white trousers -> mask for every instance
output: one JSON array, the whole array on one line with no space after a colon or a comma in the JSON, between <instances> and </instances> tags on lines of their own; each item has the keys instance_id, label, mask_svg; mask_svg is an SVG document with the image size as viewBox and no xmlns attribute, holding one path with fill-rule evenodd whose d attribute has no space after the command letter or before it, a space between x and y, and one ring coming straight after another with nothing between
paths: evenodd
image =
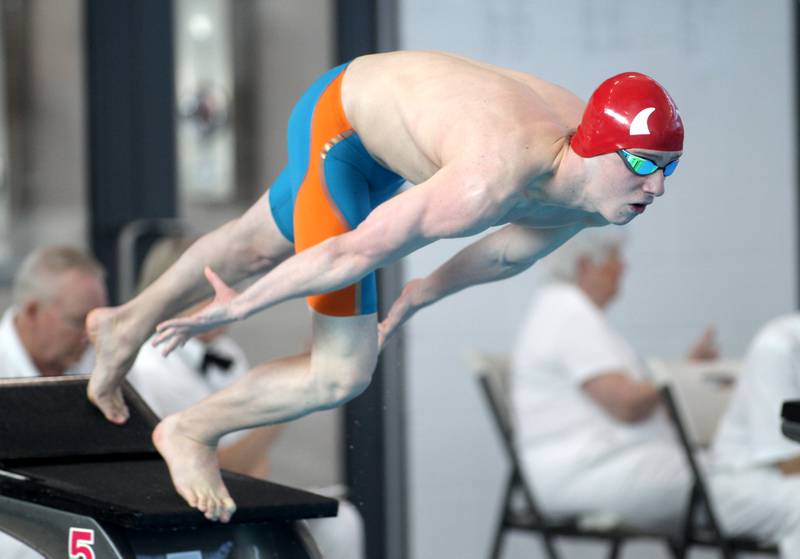
<instances>
[{"instance_id":1,"label":"white trousers","mask_svg":"<svg viewBox=\"0 0 800 559\"><path fill-rule=\"evenodd\" d=\"M684 457L675 444L667 442L654 442L626 449L588 466L561 482L543 486L534 478L530 480L543 513L555 517L592 514L610 517L627 525L642 529L658 531L667 534L679 531L687 507L690 490L691 477Z\"/></svg>"},{"instance_id":2,"label":"white trousers","mask_svg":"<svg viewBox=\"0 0 800 559\"><path fill-rule=\"evenodd\" d=\"M718 473L710 476L710 483L716 511L725 534L753 537L765 542L778 545L782 558L789 559L800 558L800 476L784 476L777 468L763 467L740 472Z\"/></svg>"}]
</instances>

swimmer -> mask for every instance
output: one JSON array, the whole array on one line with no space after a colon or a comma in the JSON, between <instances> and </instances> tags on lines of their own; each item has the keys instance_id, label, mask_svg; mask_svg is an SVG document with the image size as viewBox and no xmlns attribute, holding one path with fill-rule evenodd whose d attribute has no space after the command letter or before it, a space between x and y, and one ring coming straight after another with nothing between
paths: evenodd
<instances>
[{"instance_id":1,"label":"swimmer","mask_svg":"<svg viewBox=\"0 0 800 559\"><path fill-rule=\"evenodd\" d=\"M228 521L236 508L221 480L215 452L217 441L229 431L286 421L347 402L368 387L380 348L415 312L467 287L510 277L523 271L585 227L628 223L664 192L664 179L674 171L683 148L683 124L673 101L661 84L642 74L628 71L602 83L586 105L570 91L535 76L444 53L398 52L364 56L324 73L302 96L291 114L288 130L289 163L271 187L245 214L201 238L151 287L123 306L95 310L86 321L99 357L88 387L88 398L113 422L124 423L128 413L119 387L138 350L158 325L155 341L166 354L195 334L238 320L289 299L307 297L314 318L311 352L259 365L237 383L190 408L164 419L154 431L153 440L167 463L178 493L212 520ZM472 236L493 226L502 226L463 249L428 276L408 282L382 322L378 323L375 270L439 239ZM187 317L166 320L213 293L209 306ZM240 293L230 286L255 275L260 278ZM398 191L405 180L415 186Z\"/></svg>"}]
</instances>

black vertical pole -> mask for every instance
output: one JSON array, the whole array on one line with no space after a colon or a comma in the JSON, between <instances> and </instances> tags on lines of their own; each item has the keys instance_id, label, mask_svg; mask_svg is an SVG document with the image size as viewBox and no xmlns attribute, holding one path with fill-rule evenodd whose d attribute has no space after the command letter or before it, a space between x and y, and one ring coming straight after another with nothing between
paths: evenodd
<instances>
[{"instance_id":1,"label":"black vertical pole","mask_svg":"<svg viewBox=\"0 0 800 559\"><path fill-rule=\"evenodd\" d=\"M359 509L365 522L367 559L405 559L408 555L404 416L403 385L402 336L397 336L382 352L370 386L365 392L346 406L344 414L345 450L345 472L351 500ZM364 54L396 48L396 0L337 0L336 7L337 62L342 63ZM381 317L399 293L402 281L400 264L379 271L378 284Z\"/></svg>"},{"instance_id":2,"label":"black vertical pole","mask_svg":"<svg viewBox=\"0 0 800 559\"><path fill-rule=\"evenodd\" d=\"M177 212L175 147L173 23L172 2L167 0L87 0L85 4L88 114L88 162L90 223L92 250L108 270L109 292L113 298L117 292L116 241L121 228L132 220L143 218L175 217Z\"/></svg>"}]
</instances>

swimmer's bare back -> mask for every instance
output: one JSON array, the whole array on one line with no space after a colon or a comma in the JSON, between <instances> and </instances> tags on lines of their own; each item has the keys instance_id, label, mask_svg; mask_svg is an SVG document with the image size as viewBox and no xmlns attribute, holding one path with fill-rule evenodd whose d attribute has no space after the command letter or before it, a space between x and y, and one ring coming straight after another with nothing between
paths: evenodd
<instances>
[{"instance_id":1,"label":"swimmer's bare back","mask_svg":"<svg viewBox=\"0 0 800 559\"><path fill-rule=\"evenodd\" d=\"M348 118L371 155L414 184L424 182L445 165L462 158L468 158L473 165L496 165L501 157L503 164L516 170L522 167L546 167L552 163L564 141L579 123L584 105L579 98L565 89L532 75L470 60L456 55L433 52L396 52L356 58L349 66L342 85L343 104ZM533 162L518 160L531 157Z\"/></svg>"}]
</instances>

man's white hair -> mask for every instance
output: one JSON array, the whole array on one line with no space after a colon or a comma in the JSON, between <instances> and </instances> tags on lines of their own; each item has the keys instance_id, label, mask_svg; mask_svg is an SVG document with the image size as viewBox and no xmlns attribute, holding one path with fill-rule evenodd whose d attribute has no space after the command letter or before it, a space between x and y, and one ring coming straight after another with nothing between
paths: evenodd
<instances>
[{"instance_id":1,"label":"man's white hair","mask_svg":"<svg viewBox=\"0 0 800 559\"><path fill-rule=\"evenodd\" d=\"M624 230L615 226L588 228L580 232L541 261L539 265L541 276L543 282L565 282L574 284L577 280L578 264L582 258L588 258L593 264L601 264L606 261L614 249L621 249L624 245L626 236Z\"/></svg>"},{"instance_id":2,"label":"man's white hair","mask_svg":"<svg viewBox=\"0 0 800 559\"><path fill-rule=\"evenodd\" d=\"M36 300L48 300L56 295L57 281L66 271L77 270L94 275L102 279L104 275L104 269L96 259L75 248L66 246L49 246L35 250L27 256L15 273L12 286L12 300L15 305L19 305Z\"/></svg>"}]
</instances>

